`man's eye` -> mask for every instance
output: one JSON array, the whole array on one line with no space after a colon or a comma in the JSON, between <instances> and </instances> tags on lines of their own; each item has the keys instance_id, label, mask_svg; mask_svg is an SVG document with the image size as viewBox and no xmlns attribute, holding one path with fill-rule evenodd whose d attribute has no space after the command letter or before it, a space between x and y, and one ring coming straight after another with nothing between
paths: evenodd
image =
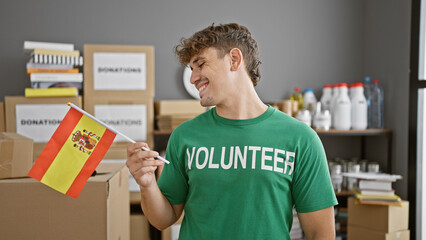
<instances>
[{"instance_id":1,"label":"man's eye","mask_svg":"<svg viewBox=\"0 0 426 240\"><path fill-rule=\"evenodd\" d=\"M202 67L204 64L205 63L201 63L199 66L199 68L203 68Z\"/></svg>"}]
</instances>

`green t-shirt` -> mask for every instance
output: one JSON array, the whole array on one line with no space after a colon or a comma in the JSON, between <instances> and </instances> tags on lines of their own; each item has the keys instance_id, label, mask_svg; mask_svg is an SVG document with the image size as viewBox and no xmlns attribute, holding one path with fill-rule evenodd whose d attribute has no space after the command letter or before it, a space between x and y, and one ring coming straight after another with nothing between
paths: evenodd
<instances>
[{"instance_id":1,"label":"green t-shirt","mask_svg":"<svg viewBox=\"0 0 426 240\"><path fill-rule=\"evenodd\" d=\"M159 187L171 204L185 204L185 214L180 231L180 239L233 239L290 239L289 234L293 220L292 210L294 205L297 212L310 212L326 208L337 204L329 174L325 152L317 134L305 124L269 106L265 113L256 118L244 120L232 120L217 116L215 107L189 121L183 123L173 131L167 147L166 158L171 162L164 169L158 181Z\"/></svg>"}]
</instances>

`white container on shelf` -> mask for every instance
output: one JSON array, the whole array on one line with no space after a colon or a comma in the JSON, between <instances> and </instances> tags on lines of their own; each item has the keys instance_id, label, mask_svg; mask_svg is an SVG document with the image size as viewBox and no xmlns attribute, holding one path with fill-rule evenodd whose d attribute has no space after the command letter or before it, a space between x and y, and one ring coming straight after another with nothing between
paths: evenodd
<instances>
[{"instance_id":1,"label":"white container on shelf","mask_svg":"<svg viewBox=\"0 0 426 240\"><path fill-rule=\"evenodd\" d=\"M330 112L332 120L331 125L332 128L334 128L334 115L335 103L338 96L339 88L339 84L334 84L332 90L332 96L330 104Z\"/></svg>"},{"instance_id":2,"label":"white container on shelf","mask_svg":"<svg viewBox=\"0 0 426 240\"><path fill-rule=\"evenodd\" d=\"M339 89L339 93L337 98L336 99L334 109L334 128L340 130L349 130L351 127L351 102L348 95L348 91L347 84L345 83L341 83Z\"/></svg>"},{"instance_id":3,"label":"white container on shelf","mask_svg":"<svg viewBox=\"0 0 426 240\"><path fill-rule=\"evenodd\" d=\"M313 118L313 127L318 130L323 130L327 131L330 129L331 125L331 116L329 110L324 110L323 111L321 102L318 102L317 104L317 108L315 112L315 114Z\"/></svg>"},{"instance_id":4,"label":"white container on shelf","mask_svg":"<svg viewBox=\"0 0 426 240\"><path fill-rule=\"evenodd\" d=\"M353 90L353 96L351 100L351 121L352 129L359 130L365 130L367 127L368 123L367 114L368 108L366 99L364 95L364 91L363 84L361 83L355 83L354 87L352 88Z\"/></svg>"},{"instance_id":5,"label":"white container on shelf","mask_svg":"<svg viewBox=\"0 0 426 240\"><path fill-rule=\"evenodd\" d=\"M301 109L303 110L299 110L296 116L296 119L305 123L309 126L311 126L312 118L310 111L306 109Z\"/></svg>"},{"instance_id":6,"label":"white container on shelf","mask_svg":"<svg viewBox=\"0 0 426 240\"><path fill-rule=\"evenodd\" d=\"M323 86L323 93L320 100L321 104L322 111L323 110L330 110L332 98L332 86L329 84L327 84Z\"/></svg>"},{"instance_id":7,"label":"white container on shelf","mask_svg":"<svg viewBox=\"0 0 426 240\"><path fill-rule=\"evenodd\" d=\"M348 88L348 94L350 99L352 100L354 94L353 91L354 93L354 88L356 83L351 83Z\"/></svg>"},{"instance_id":8,"label":"white container on shelf","mask_svg":"<svg viewBox=\"0 0 426 240\"><path fill-rule=\"evenodd\" d=\"M304 104L304 108L310 111L311 117L314 113L316 108L317 99L316 96L315 96L312 88L307 88L303 96Z\"/></svg>"}]
</instances>

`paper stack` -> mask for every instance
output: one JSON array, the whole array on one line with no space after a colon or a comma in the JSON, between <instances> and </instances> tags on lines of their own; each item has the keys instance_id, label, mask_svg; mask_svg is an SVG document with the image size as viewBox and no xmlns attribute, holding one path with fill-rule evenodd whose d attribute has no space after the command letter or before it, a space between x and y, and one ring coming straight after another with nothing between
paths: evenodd
<instances>
[{"instance_id":1,"label":"paper stack","mask_svg":"<svg viewBox=\"0 0 426 240\"><path fill-rule=\"evenodd\" d=\"M397 180L403 178L399 175L393 175L381 173L344 173L343 175L349 178L353 178L357 179L357 185L356 189L354 189L356 197L357 202L362 204L383 205L401 205L401 198L397 195L392 187L392 183Z\"/></svg>"},{"instance_id":2,"label":"paper stack","mask_svg":"<svg viewBox=\"0 0 426 240\"><path fill-rule=\"evenodd\" d=\"M83 65L83 58L78 50L74 50L74 44L62 43L24 41L24 51L28 53L30 56L26 66L28 76L31 82L31 88L25 88L25 97L59 97L78 96L82 88L83 76L81 72L81 68Z\"/></svg>"}]
</instances>

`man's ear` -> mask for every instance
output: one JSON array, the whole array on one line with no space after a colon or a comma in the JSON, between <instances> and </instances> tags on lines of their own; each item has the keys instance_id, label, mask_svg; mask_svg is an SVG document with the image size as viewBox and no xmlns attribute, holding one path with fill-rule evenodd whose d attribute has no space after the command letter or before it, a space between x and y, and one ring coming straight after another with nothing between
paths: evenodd
<instances>
[{"instance_id":1,"label":"man's ear","mask_svg":"<svg viewBox=\"0 0 426 240\"><path fill-rule=\"evenodd\" d=\"M232 48L229 53L231 61L231 71L235 71L239 69L242 65L243 58L241 50L237 48Z\"/></svg>"}]
</instances>

